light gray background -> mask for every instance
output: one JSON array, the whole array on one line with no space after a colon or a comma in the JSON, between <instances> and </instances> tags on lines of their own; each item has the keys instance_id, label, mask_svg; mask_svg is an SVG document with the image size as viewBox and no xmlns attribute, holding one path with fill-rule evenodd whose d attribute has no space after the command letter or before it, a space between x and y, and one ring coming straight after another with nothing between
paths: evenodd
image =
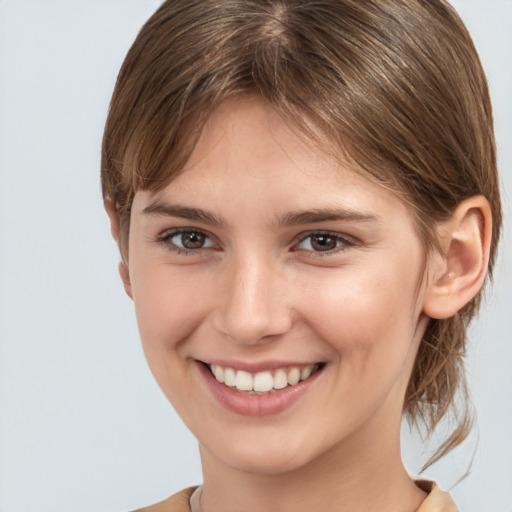
<instances>
[{"instance_id":1,"label":"light gray background","mask_svg":"<svg viewBox=\"0 0 512 512\"><path fill-rule=\"evenodd\" d=\"M102 128L117 70L140 26L159 4L159 0L0 0L0 512L121 512L157 501L181 488L202 481L196 443L169 406L149 374L140 346L131 302L124 295L117 273L117 249L111 240L100 196L98 169ZM471 475L451 490L464 512L512 512L512 307L511 245L511 228L506 226L494 290L490 294L477 327L473 329L468 365L470 384L479 418L478 429L468 443L426 473L450 489L463 474L480 437ZM510 192L512 188L512 2L508 0L453 1L472 32L489 77L494 102L506 214L510 225ZM417 438L406 436L404 455L412 472L419 470L421 458Z\"/></svg>"}]
</instances>

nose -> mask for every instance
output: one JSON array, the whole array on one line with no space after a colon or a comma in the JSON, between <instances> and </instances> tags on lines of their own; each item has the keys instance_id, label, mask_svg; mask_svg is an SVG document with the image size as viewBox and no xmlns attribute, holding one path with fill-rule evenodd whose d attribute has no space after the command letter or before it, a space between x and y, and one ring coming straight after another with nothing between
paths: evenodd
<instances>
[{"instance_id":1,"label":"nose","mask_svg":"<svg viewBox=\"0 0 512 512\"><path fill-rule=\"evenodd\" d=\"M219 288L219 301L214 317L215 329L234 342L242 344L253 345L268 342L285 333L291 328L292 322L291 308L286 302L287 288L285 275L267 258L261 258L253 255L246 258L240 258L223 271L222 284Z\"/></svg>"}]
</instances>

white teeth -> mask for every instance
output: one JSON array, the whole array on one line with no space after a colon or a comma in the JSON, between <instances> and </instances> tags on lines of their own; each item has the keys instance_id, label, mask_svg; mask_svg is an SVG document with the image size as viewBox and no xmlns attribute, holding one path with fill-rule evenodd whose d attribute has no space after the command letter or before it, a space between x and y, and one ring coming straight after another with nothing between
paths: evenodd
<instances>
[{"instance_id":1,"label":"white teeth","mask_svg":"<svg viewBox=\"0 0 512 512\"><path fill-rule=\"evenodd\" d=\"M274 386L273 384L274 389L282 389L288 386L287 378L287 375L285 371L281 369L275 373L274 378Z\"/></svg>"},{"instance_id":2,"label":"white teeth","mask_svg":"<svg viewBox=\"0 0 512 512\"><path fill-rule=\"evenodd\" d=\"M288 384L292 386L296 384L300 381L300 377L301 373L299 369L297 368L293 368L288 372L287 379Z\"/></svg>"},{"instance_id":3,"label":"white teeth","mask_svg":"<svg viewBox=\"0 0 512 512\"><path fill-rule=\"evenodd\" d=\"M266 372L261 372L256 374L254 378L254 391L259 392L267 392L274 388L274 380L270 372Z\"/></svg>"},{"instance_id":4,"label":"white teeth","mask_svg":"<svg viewBox=\"0 0 512 512\"><path fill-rule=\"evenodd\" d=\"M243 391L253 391L253 380L251 374L248 372L239 370L236 375L235 385L238 390Z\"/></svg>"},{"instance_id":5,"label":"white teeth","mask_svg":"<svg viewBox=\"0 0 512 512\"><path fill-rule=\"evenodd\" d=\"M224 381L224 371L222 367L216 365L212 365L211 369L217 381L221 382L222 384Z\"/></svg>"},{"instance_id":6,"label":"white teeth","mask_svg":"<svg viewBox=\"0 0 512 512\"><path fill-rule=\"evenodd\" d=\"M311 366L309 366L302 370L302 371L300 375L300 380L304 380L308 378L311 374L313 369Z\"/></svg>"},{"instance_id":7,"label":"white teeth","mask_svg":"<svg viewBox=\"0 0 512 512\"><path fill-rule=\"evenodd\" d=\"M227 386L234 387L235 387L236 380L236 376L235 371L231 368L225 368L224 373L224 382Z\"/></svg>"},{"instance_id":8,"label":"white teeth","mask_svg":"<svg viewBox=\"0 0 512 512\"><path fill-rule=\"evenodd\" d=\"M266 393L292 386L310 377L313 372L320 366L316 365L309 365L301 369L297 367L292 367L287 370L282 368L275 371L273 376L272 371L265 371L254 374L241 370L237 370L227 367L225 368L218 365L210 365L211 371L217 381L240 391L262 393Z\"/></svg>"}]
</instances>

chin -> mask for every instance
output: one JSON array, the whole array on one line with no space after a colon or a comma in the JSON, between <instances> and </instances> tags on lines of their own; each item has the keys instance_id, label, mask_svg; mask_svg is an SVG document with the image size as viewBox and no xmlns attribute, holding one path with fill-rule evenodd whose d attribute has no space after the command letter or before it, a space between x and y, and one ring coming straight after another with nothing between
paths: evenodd
<instances>
[{"instance_id":1,"label":"chin","mask_svg":"<svg viewBox=\"0 0 512 512\"><path fill-rule=\"evenodd\" d=\"M264 450L259 449L251 453L239 454L234 454L230 457L225 457L225 463L233 469L242 472L260 475L278 475L293 472L307 465L309 459L303 456L300 452L290 453L288 451Z\"/></svg>"},{"instance_id":2,"label":"chin","mask_svg":"<svg viewBox=\"0 0 512 512\"><path fill-rule=\"evenodd\" d=\"M201 444L201 451L204 456L208 452L215 458L223 464L233 470L248 473L262 475L278 475L296 471L307 466L319 457L325 452L325 448L318 446L312 446L308 448L301 436L290 433L286 439L269 439L262 435L251 436L251 440L227 438L224 443L218 441L212 445L213 449Z\"/></svg>"}]
</instances>

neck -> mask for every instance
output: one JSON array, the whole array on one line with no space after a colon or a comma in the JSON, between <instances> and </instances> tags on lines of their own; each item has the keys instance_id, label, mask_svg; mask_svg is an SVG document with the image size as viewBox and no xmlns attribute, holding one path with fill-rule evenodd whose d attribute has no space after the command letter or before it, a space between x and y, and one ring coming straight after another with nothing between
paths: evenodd
<instances>
[{"instance_id":1,"label":"neck","mask_svg":"<svg viewBox=\"0 0 512 512\"><path fill-rule=\"evenodd\" d=\"M401 461L399 435L389 436L390 432L399 432L399 427L380 424L383 436L369 438L359 431L356 439L344 439L342 443L298 469L272 474L262 474L236 469L226 465L203 447L201 451L204 479L201 500L201 512L259 512L263 510L271 512L310 512L316 510L325 510L345 512L412 512L417 509L425 497L425 493L419 489L409 477Z\"/></svg>"}]
</instances>

